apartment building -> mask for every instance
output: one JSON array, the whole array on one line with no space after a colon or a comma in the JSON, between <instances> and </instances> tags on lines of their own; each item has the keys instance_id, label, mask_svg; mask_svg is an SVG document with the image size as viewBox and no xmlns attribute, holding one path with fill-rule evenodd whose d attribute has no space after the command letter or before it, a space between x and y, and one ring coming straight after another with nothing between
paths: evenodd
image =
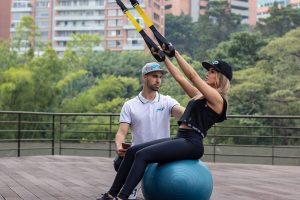
<instances>
[{"instance_id":1,"label":"apartment building","mask_svg":"<svg viewBox=\"0 0 300 200\"><path fill-rule=\"evenodd\" d=\"M10 26L11 16L10 12L11 8L11 0L4 0L6 1L0 0L0 39L8 39L10 36Z\"/></svg>"},{"instance_id":2,"label":"apartment building","mask_svg":"<svg viewBox=\"0 0 300 200\"><path fill-rule=\"evenodd\" d=\"M37 25L41 34L41 40L45 42L49 41L57 52L64 52L68 42L72 39L71 35L76 33L95 34L99 34L101 38L101 43L94 49L99 51L108 49L113 51L130 50L145 50L146 47L143 39L117 5L115 0L12 0L11 5L11 14L12 20L9 22L11 38L15 33L15 28L21 17L25 15L30 15L34 17ZM148 15L157 29L164 35L164 16L165 12L164 5L164 0L139 0L140 5ZM131 5L128 0L121 1L127 6L132 14L137 20L142 27L145 27L144 20ZM150 30L146 28L146 32Z\"/></svg>"},{"instance_id":3,"label":"apartment building","mask_svg":"<svg viewBox=\"0 0 300 200\"><path fill-rule=\"evenodd\" d=\"M300 8L300 0L291 0L289 1L289 5L290 5L294 8Z\"/></svg>"},{"instance_id":4,"label":"apartment building","mask_svg":"<svg viewBox=\"0 0 300 200\"><path fill-rule=\"evenodd\" d=\"M175 16L178 16L182 14L185 15L190 15L192 19L193 22L197 21L199 17L199 13L202 14L204 14L202 7L203 8L206 6L207 2L202 0L165 0L165 14L171 14Z\"/></svg>"},{"instance_id":5,"label":"apartment building","mask_svg":"<svg viewBox=\"0 0 300 200\"><path fill-rule=\"evenodd\" d=\"M33 16L33 5L34 0L12 0L11 10L10 33L11 37L14 37L16 30L16 26L20 21L20 20L23 16L27 16L29 15Z\"/></svg>"},{"instance_id":6,"label":"apartment building","mask_svg":"<svg viewBox=\"0 0 300 200\"><path fill-rule=\"evenodd\" d=\"M290 5L294 8L300 8L300 0L257 0L257 20L260 20L258 19L269 17L269 8L273 6L276 2L278 6L286 7L284 6Z\"/></svg>"},{"instance_id":7,"label":"apartment building","mask_svg":"<svg viewBox=\"0 0 300 200\"><path fill-rule=\"evenodd\" d=\"M71 40L71 35L78 33L95 34L99 34L103 39L105 27L105 1L103 0L58 0L54 0L53 19L53 40L52 38L53 47L59 52L63 52L66 48L67 42ZM95 50L104 50L103 43L101 43Z\"/></svg>"},{"instance_id":8,"label":"apartment building","mask_svg":"<svg viewBox=\"0 0 300 200\"><path fill-rule=\"evenodd\" d=\"M11 3L10 16L11 16L10 20L6 19L8 21L6 22L10 24L10 37L13 38L15 37L17 24L19 23L21 18L24 16L32 16L35 20L37 27L38 25L40 35L39 36L39 37L35 39L40 42L50 42L51 40L52 26L52 1L50 0L12 0ZM20 51L26 51L28 46L28 41L22 41L22 45L21 49L17 49Z\"/></svg>"},{"instance_id":9,"label":"apartment building","mask_svg":"<svg viewBox=\"0 0 300 200\"><path fill-rule=\"evenodd\" d=\"M239 15L242 16L242 23L251 25L255 25L256 23L256 0L230 0L231 10L231 12Z\"/></svg>"},{"instance_id":10,"label":"apartment building","mask_svg":"<svg viewBox=\"0 0 300 200\"><path fill-rule=\"evenodd\" d=\"M177 0L166 0L166 13L169 13L174 15L177 16L181 14L188 14L192 16L193 21L197 21L199 17L199 15L201 15L205 14L206 7L208 2L208 0L181 0L183 1ZM242 16L242 23L250 24L251 25L255 25L256 19L256 0L228 0L230 4L231 8L231 12ZM185 4L184 6L181 4Z\"/></svg>"},{"instance_id":11,"label":"apartment building","mask_svg":"<svg viewBox=\"0 0 300 200\"><path fill-rule=\"evenodd\" d=\"M51 0L35 0L35 1L33 4L33 9L34 7L33 13L36 23L37 27L38 26L41 36L40 38L42 42L46 42L49 41L49 43L52 39L52 30L53 16L52 18L53 11L52 13L53 7L53 1Z\"/></svg>"},{"instance_id":12,"label":"apartment building","mask_svg":"<svg viewBox=\"0 0 300 200\"><path fill-rule=\"evenodd\" d=\"M178 16L182 14L184 15L188 15L190 14L191 6L191 1L189 0L165 0L165 9L166 9L165 13L167 14L171 14L175 16ZM196 0L195 2L197 2Z\"/></svg>"},{"instance_id":13,"label":"apartment building","mask_svg":"<svg viewBox=\"0 0 300 200\"><path fill-rule=\"evenodd\" d=\"M165 14L171 14L175 16L184 15L190 15L192 19L192 21L197 21L199 16L200 11L200 7L199 7L201 0L165 0Z\"/></svg>"}]
</instances>

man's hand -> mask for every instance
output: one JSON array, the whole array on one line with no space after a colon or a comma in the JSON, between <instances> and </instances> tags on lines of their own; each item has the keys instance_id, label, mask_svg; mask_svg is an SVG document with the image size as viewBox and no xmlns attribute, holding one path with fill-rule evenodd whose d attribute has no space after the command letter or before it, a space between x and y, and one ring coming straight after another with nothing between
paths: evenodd
<instances>
[{"instance_id":1,"label":"man's hand","mask_svg":"<svg viewBox=\"0 0 300 200\"><path fill-rule=\"evenodd\" d=\"M127 150L128 149L123 149L122 147L117 149L117 153L120 157L124 157Z\"/></svg>"},{"instance_id":2,"label":"man's hand","mask_svg":"<svg viewBox=\"0 0 300 200\"><path fill-rule=\"evenodd\" d=\"M119 128L116 135L115 141L116 147L116 151L119 156L123 157L125 154L126 150L122 145L123 142L124 144L129 128L129 124L127 123L120 123Z\"/></svg>"},{"instance_id":3,"label":"man's hand","mask_svg":"<svg viewBox=\"0 0 300 200\"><path fill-rule=\"evenodd\" d=\"M131 145L128 143L124 143L124 141L121 145L121 148L120 145L118 145L119 147L117 151L117 152L120 157L124 157L127 150Z\"/></svg>"}]
</instances>

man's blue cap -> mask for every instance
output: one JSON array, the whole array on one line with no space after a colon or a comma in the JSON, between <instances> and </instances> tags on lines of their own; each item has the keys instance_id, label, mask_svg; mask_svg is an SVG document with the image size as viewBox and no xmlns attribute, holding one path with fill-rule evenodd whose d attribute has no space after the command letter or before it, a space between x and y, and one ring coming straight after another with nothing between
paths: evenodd
<instances>
[{"instance_id":1,"label":"man's blue cap","mask_svg":"<svg viewBox=\"0 0 300 200\"><path fill-rule=\"evenodd\" d=\"M158 63L154 62L150 62L152 63L147 63L142 69L142 75L145 75L151 72L160 71L163 75L167 73L167 71L161 68L161 67Z\"/></svg>"}]
</instances>

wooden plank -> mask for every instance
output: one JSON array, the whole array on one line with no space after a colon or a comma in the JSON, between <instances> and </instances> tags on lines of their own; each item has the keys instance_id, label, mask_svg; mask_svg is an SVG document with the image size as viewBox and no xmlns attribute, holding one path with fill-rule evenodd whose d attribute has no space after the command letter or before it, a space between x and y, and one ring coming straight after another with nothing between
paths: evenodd
<instances>
[{"instance_id":1,"label":"wooden plank","mask_svg":"<svg viewBox=\"0 0 300 200\"><path fill-rule=\"evenodd\" d=\"M210 167L214 177L214 192L212 196L213 199L256 199L260 200L271 199L277 200L282 199L286 199L297 200L292 196L296 195L300 196L300 167L294 166L282 166L260 165L255 165L215 163L214 164L210 163L209 166Z\"/></svg>"},{"instance_id":2,"label":"wooden plank","mask_svg":"<svg viewBox=\"0 0 300 200\"><path fill-rule=\"evenodd\" d=\"M110 186L116 173L113 168L112 164L113 158L89 157L65 156L30 156L28 157L8 157L0 158L0 200L23 200L28 199L33 200L37 199L48 200L94 200L102 193L106 192ZM215 163L206 163L212 172L214 184L213 194L211 200L235 199L242 200L264 200L268 199L277 200L298 200L300 196L300 166L280 166L245 164ZM139 200L143 199L141 190L139 194Z\"/></svg>"},{"instance_id":3,"label":"wooden plank","mask_svg":"<svg viewBox=\"0 0 300 200\"><path fill-rule=\"evenodd\" d=\"M14 193L16 192L10 189L12 188L6 187L0 187L0 194L4 199L9 200L9 199L14 200L22 200L22 198L16 193Z\"/></svg>"},{"instance_id":4,"label":"wooden plank","mask_svg":"<svg viewBox=\"0 0 300 200\"><path fill-rule=\"evenodd\" d=\"M24 187L22 186L15 186L11 187L11 191L12 189L17 195L18 193L18 197L19 195L21 199L26 200L39 200L38 198Z\"/></svg>"},{"instance_id":5,"label":"wooden plank","mask_svg":"<svg viewBox=\"0 0 300 200\"><path fill-rule=\"evenodd\" d=\"M56 198L54 197L46 191L45 192L45 188L42 188L38 185L42 182L40 180L29 174L25 172L16 172L19 176L19 177L15 179L18 179L18 183L19 183L24 186L27 190L32 192L32 194L36 196L36 197L40 199L55 200Z\"/></svg>"}]
</instances>

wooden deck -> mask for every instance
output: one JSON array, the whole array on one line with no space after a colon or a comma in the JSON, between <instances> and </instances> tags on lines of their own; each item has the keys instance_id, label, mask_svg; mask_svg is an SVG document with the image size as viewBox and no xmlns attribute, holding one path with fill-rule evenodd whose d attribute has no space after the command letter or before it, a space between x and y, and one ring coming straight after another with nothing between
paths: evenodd
<instances>
[{"instance_id":1,"label":"wooden deck","mask_svg":"<svg viewBox=\"0 0 300 200\"><path fill-rule=\"evenodd\" d=\"M9 200L34 200L38 199L49 200L93 200L100 194L105 192L109 188L115 174L112 164L112 158L92 157L58 156L33 156L29 157L10 157L0 158L0 200L4 199ZM280 166L244 164L207 163L212 172L214 181L214 188L211 200L300 200L300 166ZM139 199L143 199L140 190Z\"/></svg>"}]
</instances>

